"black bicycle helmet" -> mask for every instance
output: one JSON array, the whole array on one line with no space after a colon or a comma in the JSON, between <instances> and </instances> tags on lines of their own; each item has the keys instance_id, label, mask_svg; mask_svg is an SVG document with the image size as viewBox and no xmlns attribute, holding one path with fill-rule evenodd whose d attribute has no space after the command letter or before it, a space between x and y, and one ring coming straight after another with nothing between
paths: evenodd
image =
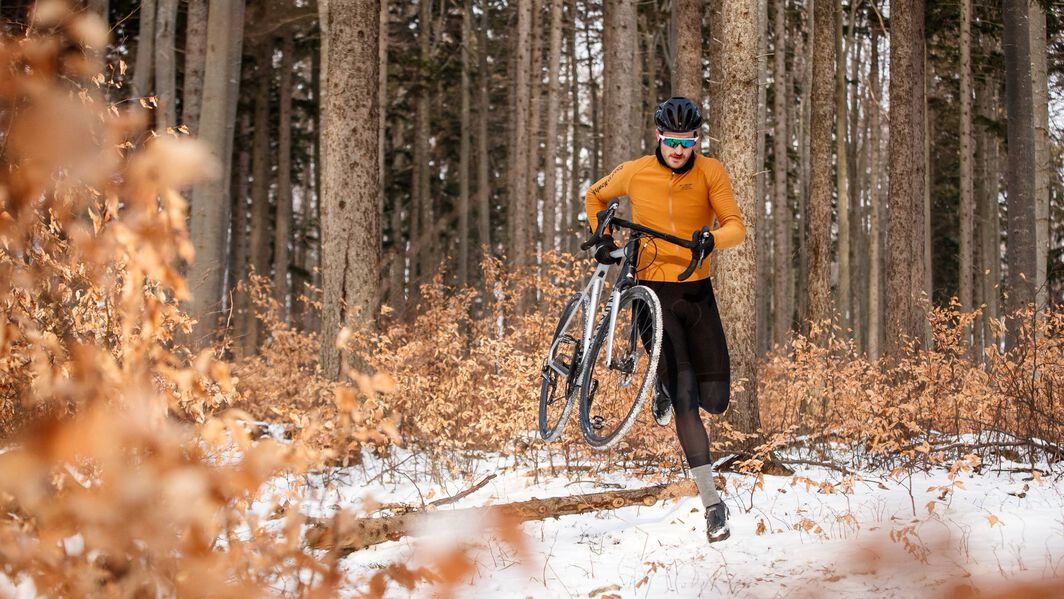
<instances>
[{"instance_id":1,"label":"black bicycle helmet","mask_svg":"<svg viewBox=\"0 0 1064 599\"><path fill-rule=\"evenodd\" d=\"M704 120L697 105L687 98L678 96L672 97L658 105L655 114L655 124L660 131L682 132L698 131Z\"/></svg>"}]
</instances>

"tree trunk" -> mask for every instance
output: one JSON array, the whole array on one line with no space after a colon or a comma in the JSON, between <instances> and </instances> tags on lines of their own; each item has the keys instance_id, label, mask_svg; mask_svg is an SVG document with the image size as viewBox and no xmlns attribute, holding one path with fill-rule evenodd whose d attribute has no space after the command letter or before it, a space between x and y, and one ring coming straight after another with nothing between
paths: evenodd
<instances>
[{"instance_id":1,"label":"tree trunk","mask_svg":"<svg viewBox=\"0 0 1064 599\"><path fill-rule=\"evenodd\" d=\"M673 0L670 26L671 44L671 92L671 96L685 96L701 106L703 96L702 83L703 77L702 54L702 0Z\"/></svg>"},{"instance_id":2,"label":"tree trunk","mask_svg":"<svg viewBox=\"0 0 1064 599\"><path fill-rule=\"evenodd\" d=\"M560 72L562 21L562 0L551 0L550 53L546 142L544 156L545 179L544 198L544 223L543 246L544 251L552 251L555 247L557 214L557 170L558 130L560 91Z\"/></svg>"},{"instance_id":3,"label":"tree trunk","mask_svg":"<svg viewBox=\"0 0 1064 599\"><path fill-rule=\"evenodd\" d=\"M970 311L973 307L972 274L974 195L973 189L972 144L971 55L971 0L961 0L960 45L960 196L959 215L960 219L959 262L959 297L961 311Z\"/></svg>"},{"instance_id":4,"label":"tree trunk","mask_svg":"<svg viewBox=\"0 0 1064 599\"><path fill-rule=\"evenodd\" d=\"M980 200L984 207L983 234L981 238L984 262L980 270L988 318L985 323L984 336L988 344L993 338L993 328L988 320L1001 318L1001 232L999 200L1000 188L1000 144L997 136L993 130L985 128L983 134L986 141L984 159L984 193ZM984 88L987 92L981 99L982 108L981 112L987 117L994 120L1000 119L1000 110L999 81L989 76Z\"/></svg>"},{"instance_id":5,"label":"tree trunk","mask_svg":"<svg viewBox=\"0 0 1064 599\"><path fill-rule=\"evenodd\" d=\"M509 179L508 199L510 206L508 217L513 228L513 234L511 241L512 262L516 267L528 264L529 236L525 215L529 214L528 189L528 134L529 92L528 87L532 58L530 47L530 40L532 21L532 0L517 0L517 37L514 93L513 142L510 148L514 153L513 168L507 175Z\"/></svg>"},{"instance_id":6,"label":"tree trunk","mask_svg":"<svg viewBox=\"0 0 1064 599\"><path fill-rule=\"evenodd\" d=\"M775 118L774 139L774 188L773 211L775 230L774 275L774 341L778 344L785 344L790 331L793 313L792 250L791 245L792 217L788 194L789 140L787 113L790 108L788 101L790 88L786 64L786 0L774 0L774 98L773 113Z\"/></svg>"},{"instance_id":7,"label":"tree trunk","mask_svg":"<svg viewBox=\"0 0 1064 599\"><path fill-rule=\"evenodd\" d=\"M413 170L414 182L412 188L415 199L412 218L411 235L411 269L412 293L417 294L416 285L432 271L432 263L435 259L432 239L423 233L432 228L432 193L430 175L430 150L429 146L430 126L430 63L432 59L432 37L431 16L432 0L419 0L418 39L420 57L418 90L416 104L416 126Z\"/></svg>"},{"instance_id":8,"label":"tree trunk","mask_svg":"<svg viewBox=\"0 0 1064 599\"><path fill-rule=\"evenodd\" d=\"M600 97L598 84L599 78L594 75L594 59L592 51L592 41L590 19L583 19L585 27L585 46L587 50L587 68L590 94L591 122L591 181L597 181L601 176L601 144L599 112L600 108ZM585 0L585 10L587 5L587 0Z\"/></svg>"},{"instance_id":9,"label":"tree trunk","mask_svg":"<svg viewBox=\"0 0 1064 599\"><path fill-rule=\"evenodd\" d=\"M478 142L478 226L479 232L478 241L486 257L492 254L491 241L490 211L491 193L489 178L488 129L490 106L488 87L490 76L487 59L488 53L488 24L489 4L488 0L482 0L481 13L481 21L478 52L479 70Z\"/></svg>"},{"instance_id":10,"label":"tree trunk","mask_svg":"<svg viewBox=\"0 0 1064 599\"><path fill-rule=\"evenodd\" d=\"M252 155L251 211L249 241L249 262L254 274L261 277L270 277L270 248L268 240L269 223L271 158L269 129L270 109L270 85L272 77L272 40L262 40L257 52L255 109L253 122L254 132ZM255 355L258 347L260 334L259 322L253 300L245 316L243 350L245 356Z\"/></svg>"},{"instance_id":11,"label":"tree trunk","mask_svg":"<svg viewBox=\"0 0 1064 599\"><path fill-rule=\"evenodd\" d=\"M837 262L838 266L838 303L837 308L843 330L847 330L852 326L850 220L849 165L847 148L848 136L848 123L846 83L846 60L847 48L843 47L844 32L842 0L834 0L835 36L834 42L836 75L834 80L836 97L835 124L836 181L838 228Z\"/></svg>"},{"instance_id":12,"label":"tree trunk","mask_svg":"<svg viewBox=\"0 0 1064 599\"><path fill-rule=\"evenodd\" d=\"M868 355L873 360L878 360L881 351L882 309L881 295L882 235L883 224L880 185L880 125L882 88L879 77L879 29L873 25L871 33L870 70L868 96L868 114L870 133L868 147L870 178L868 195L870 207L868 308Z\"/></svg>"},{"instance_id":13,"label":"tree trunk","mask_svg":"<svg viewBox=\"0 0 1064 599\"><path fill-rule=\"evenodd\" d=\"M289 313L289 288L288 277L290 261L289 245L292 227L292 198L293 194L291 172L292 150L292 74L294 58L294 45L293 36L290 32L285 34L282 40L282 58L280 69L278 121L278 150L276 212L274 232L273 279L274 295L280 305L281 317L286 320Z\"/></svg>"},{"instance_id":14,"label":"tree trunk","mask_svg":"<svg viewBox=\"0 0 1064 599\"><path fill-rule=\"evenodd\" d=\"M831 259L831 143L835 104L834 98L835 34L834 3L829 0L817 0L814 5L813 24L813 69L810 97L812 108L810 127L810 178L809 182L807 243L809 255L807 292L808 296L808 321L822 326L832 318Z\"/></svg>"},{"instance_id":15,"label":"tree trunk","mask_svg":"<svg viewBox=\"0 0 1064 599\"><path fill-rule=\"evenodd\" d=\"M643 36L646 49L646 85L644 89L644 114L640 125L635 132L644 131L644 153L653 153L657 145L656 130L654 123L654 115L659 102L657 80L658 75L657 68L657 59L658 36L655 30L649 24L645 29Z\"/></svg>"},{"instance_id":16,"label":"tree trunk","mask_svg":"<svg viewBox=\"0 0 1064 599\"><path fill-rule=\"evenodd\" d=\"M470 191L471 110L470 72L471 68L470 47L472 35L472 0L465 0L463 11L461 47L460 118L459 183L458 213L459 223L458 285L464 287L469 284Z\"/></svg>"},{"instance_id":17,"label":"tree trunk","mask_svg":"<svg viewBox=\"0 0 1064 599\"><path fill-rule=\"evenodd\" d=\"M766 134L767 126L758 127L756 162L757 166L755 199L757 212L757 220L764 228L762 234L757 236L756 252L757 278L756 298L757 302L755 317L757 321L756 352L760 355L767 353L771 345L770 332L770 321L772 293L771 264L771 243L773 236L769 234L767 206L769 201L767 188L766 151ZM757 122L763 124L767 123L767 56L768 0L758 0L758 28L759 44L757 56L758 79L757 84Z\"/></svg>"},{"instance_id":18,"label":"tree trunk","mask_svg":"<svg viewBox=\"0 0 1064 599\"><path fill-rule=\"evenodd\" d=\"M322 33L323 96L321 106L324 169L322 175L322 257L323 283L321 361L323 374L335 380L344 367L352 364L353 357L337 347L335 341L341 327L373 324L378 294L381 239L378 217L379 185L377 147L378 100L380 0L357 0L345 2L319 0L319 16Z\"/></svg>"},{"instance_id":19,"label":"tree trunk","mask_svg":"<svg viewBox=\"0 0 1064 599\"><path fill-rule=\"evenodd\" d=\"M797 281L802 282L801 291L796 290L797 312L799 316L801 329L806 330L808 325L809 313L807 282L809 281L809 246L808 241L809 229L810 147L810 125L812 113L812 102L811 87L813 62L808 52L813 48L814 34L812 23L815 0L808 0L802 21L802 28L807 33L806 38L797 35L795 55L800 61L801 68L796 70L800 75L799 129L797 138L799 153L799 183L798 206L799 225L798 229L799 253Z\"/></svg>"},{"instance_id":20,"label":"tree trunk","mask_svg":"<svg viewBox=\"0 0 1064 599\"><path fill-rule=\"evenodd\" d=\"M382 246L384 222L389 222L391 247L387 261L388 267L386 274L383 260L381 276L389 276L381 287L381 295L376 303L401 307L404 288L400 285L392 287L391 283L395 282L394 272L399 265L404 262L405 250L401 243L401 213L398 196L393 204L390 222L386 214L387 194L387 149L388 65L388 49L390 42L390 13L389 0L381 0L380 5L378 28L378 62L379 66L378 81L378 179L379 183L378 216L382 231ZM384 297L385 288L389 297Z\"/></svg>"},{"instance_id":21,"label":"tree trunk","mask_svg":"<svg viewBox=\"0 0 1064 599\"><path fill-rule=\"evenodd\" d=\"M1026 0L1003 0L1003 15L1004 21L1003 44L1005 59L1008 161L1007 176L1007 250L1008 276L1006 302L1008 333L1006 341L1009 348L1015 345L1022 320L1011 317L1016 311L1035 301L1036 264L1035 197L1035 143L1028 8Z\"/></svg>"},{"instance_id":22,"label":"tree trunk","mask_svg":"<svg viewBox=\"0 0 1064 599\"><path fill-rule=\"evenodd\" d=\"M540 146L542 135L542 122L543 28L542 8L538 2L534 2L532 9L531 34L531 59L529 87L530 91L528 126L529 130L528 143L528 167L526 175L528 179L526 186L528 197L525 212L520 213L527 229L530 255L530 262L536 263L536 247L540 238L538 229L541 194L539 183L540 157Z\"/></svg>"},{"instance_id":23,"label":"tree trunk","mask_svg":"<svg viewBox=\"0 0 1064 599\"><path fill-rule=\"evenodd\" d=\"M249 301L247 291L237 291L237 285L247 277L249 249L247 231L248 212L247 208L248 190L248 183L251 167L251 151L247 144L241 144L237 153L236 183L233 187L232 212L229 249L230 259L228 292L231 297L231 328L229 332L230 338L238 340L232 347L238 355L243 356L243 339L246 334L246 315L249 308ZM240 118L238 139L245 140L251 133L251 114L245 111Z\"/></svg>"},{"instance_id":24,"label":"tree trunk","mask_svg":"<svg viewBox=\"0 0 1064 599\"><path fill-rule=\"evenodd\" d=\"M896 355L905 347L907 339L919 342L923 336L923 319L919 299L924 290L924 203L925 199L924 90L924 0L898 0L892 8L890 50L890 134L888 163L890 167L889 194L889 249L887 257L887 287L890 300L887 304L886 340L888 353Z\"/></svg>"},{"instance_id":25,"label":"tree trunk","mask_svg":"<svg viewBox=\"0 0 1064 599\"><path fill-rule=\"evenodd\" d=\"M137 39L137 44L131 93L133 98L143 98L151 95L150 86L153 80L152 75L152 65L155 58L154 52L156 9L156 0L142 0L140 4L139 27Z\"/></svg>"},{"instance_id":26,"label":"tree trunk","mask_svg":"<svg viewBox=\"0 0 1064 599\"><path fill-rule=\"evenodd\" d=\"M155 55L155 94L159 100L155 113L156 133L162 134L177 124L176 115L176 68L175 63L177 0L158 0L155 27L154 51Z\"/></svg>"},{"instance_id":27,"label":"tree trunk","mask_svg":"<svg viewBox=\"0 0 1064 599\"><path fill-rule=\"evenodd\" d=\"M725 326L733 368L732 381L742 382L743 390L736 393L729 419L741 431L754 434L760 427L756 375L757 338L756 291L757 279L756 248L761 225L757 220L756 200L757 152L759 129L757 110L758 86L758 65L757 60L762 32L757 13L750 10L745 0L724 0L721 14L722 46L719 66L720 96L713 98L713 106L728 106L729 118L723 120L719 135L720 141L719 158L730 172L733 188L741 213L746 216L746 241L739 246L722 253L715 261L718 265L715 284L722 320Z\"/></svg>"},{"instance_id":28,"label":"tree trunk","mask_svg":"<svg viewBox=\"0 0 1064 599\"><path fill-rule=\"evenodd\" d=\"M222 297L223 270L226 263L225 235L229 218L230 194L229 189L236 104L239 88L244 6L244 1L212 0L210 6L202 108L198 125L199 136L221 165L218 179L197 185L194 189L190 212L190 234L196 258L189 270L189 284L191 292L190 313L196 322L191 345L198 348L210 343L215 332L218 310Z\"/></svg>"},{"instance_id":29,"label":"tree trunk","mask_svg":"<svg viewBox=\"0 0 1064 599\"><path fill-rule=\"evenodd\" d=\"M182 114L181 122L195 134L199 132L197 127L202 104L203 84L206 52L208 16L207 9L207 0L188 0L187 25L186 30Z\"/></svg>"},{"instance_id":30,"label":"tree trunk","mask_svg":"<svg viewBox=\"0 0 1064 599\"><path fill-rule=\"evenodd\" d=\"M1029 3L1029 42L1030 46L1034 136L1034 166L1035 174L1034 193L1035 215L1035 272L1034 281L1036 306L1043 308L1048 300L1047 270L1049 243L1049 215L1050 183L1053 177L1053 166L1050 154L1049 122L1048 118L1049 104L1048 90L1046 13L1038 1Z\"/></svg>"},{"instance_id":31,"label":"tree trunk","mask_svg":"<svg viewBox=\"0 0 1064 599\"><path fill-rule=\"evenodd\" d=\"M359 518L347 512L340 512L327 523L319 523L308 531L306 539L308 546L318 549L337 549L343 555L390 540L397 540L428 524L436 521L452 527L456 522L473 521L487 523L494 521L515 523L599 511L610 510L635 505L651 506L662 500L696 495L697 491L691 480L638 489L611 491L579 495L527 500L520 502L482 507L430 512L403 512L391 517Z\"/></svg>"},{"instance_id":32,"label":"tree trunk","mask_svg":"<svg viewBox=\"0 0 1064 599\"><path fill-rule=\"evenodd\" d=\"M605 84L603 103L604 112L610 116L609 126L605 128L603 140L604 150L603 161L607 169L612 170L622 162L633 158L632 106L631 101L634 84L632 65L636 59L635 41L638 33L634 0L617 0L604 4L603 58L604 70L603 80Z\"/></svg>"},{"instance_id":33,"label":"tree trunk","mask_svg":"<svg viewBox=\"0 0 1064 599\"><path fill-rule=\"evenodd\" d=\"M567 243L563 246L571 253L575 253L578 247L579 231L577 216L584 204L581 192L582 175L580 158L584 143L582 133L581 110L581 98L579 93L578 62L576 40L576 28L577 0L570 0L569 9L570 26L568 40L568 69L570 88L570 102L572 135L569 196L571 205L564 218L563 238Z\"/></svg>"}]
</instances>

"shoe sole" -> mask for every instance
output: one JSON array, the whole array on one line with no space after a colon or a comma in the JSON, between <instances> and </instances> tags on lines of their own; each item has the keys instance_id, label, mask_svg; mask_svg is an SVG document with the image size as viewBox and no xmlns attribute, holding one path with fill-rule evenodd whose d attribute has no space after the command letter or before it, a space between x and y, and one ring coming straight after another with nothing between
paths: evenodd
<instances>
[{"instance_id":1,"label":"shoe sole","mask_svg":"<svg viewBox=\"0 0 1064 599\"><path fill-rule=\"evenodd\" d=\"M730 538L730 529L724 531L720 535L716 536L707 536L708 543L713 543L723 541Z\"/></svg>"}]
</instances>

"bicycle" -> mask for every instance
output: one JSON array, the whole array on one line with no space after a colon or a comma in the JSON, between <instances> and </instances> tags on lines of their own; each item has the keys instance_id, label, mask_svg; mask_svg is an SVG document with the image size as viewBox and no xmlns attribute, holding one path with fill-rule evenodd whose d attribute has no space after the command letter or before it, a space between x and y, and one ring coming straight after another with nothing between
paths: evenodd
<instances>
[{"instance_id":1,"label":"bicycle","mask_svg":"<svg viewBox=\"0 0 1064 599\"><path fill-rule=\"evenodd\" d=\"M542 369L539 414L539 433L547 443L559 439L574 406L577 390L580 394L580 420L582 434L591 447L603 450L615 445L634 423L656 376L662 340L661 308L656 293L636 281L636 257L640 239L646 237L660 239L692 250L692 260L678 280L687 280L705 257L701 250L710 234L707 226L697 231L687 240L614 217L619 201L614 200L598 216L598 226L593 236L580 246L584 251L600 243L607 228L629 229L632 234L626 243L609 255L621 260L620 271L596 327L595 314L610 265L598 263L587 285L570 299L563 310ZM599 398L601 392L621 398ZM590 414L593 405L597 406L595 415ZM605 347L604 360L598 358Z\"/></svg>"}]
</instances>

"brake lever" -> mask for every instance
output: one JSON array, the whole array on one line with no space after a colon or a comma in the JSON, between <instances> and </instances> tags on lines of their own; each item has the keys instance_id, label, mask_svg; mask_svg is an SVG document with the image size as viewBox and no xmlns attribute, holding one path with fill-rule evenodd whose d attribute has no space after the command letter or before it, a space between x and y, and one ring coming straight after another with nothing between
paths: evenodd
<instances>
[{"instance_id":1,"label":"brake lever","mask_svg":"<svg viewBox=\"0 0 1064 599\"><path fill-rule=\"evenodd\" d=\"M598 226L592 237L580 245L581 249L586 250L596 245L602 241L604 232L609 225L618 206L620 201L615 199L608 204L607 208L597 213Z\"/></svg>"}]
</instances>

